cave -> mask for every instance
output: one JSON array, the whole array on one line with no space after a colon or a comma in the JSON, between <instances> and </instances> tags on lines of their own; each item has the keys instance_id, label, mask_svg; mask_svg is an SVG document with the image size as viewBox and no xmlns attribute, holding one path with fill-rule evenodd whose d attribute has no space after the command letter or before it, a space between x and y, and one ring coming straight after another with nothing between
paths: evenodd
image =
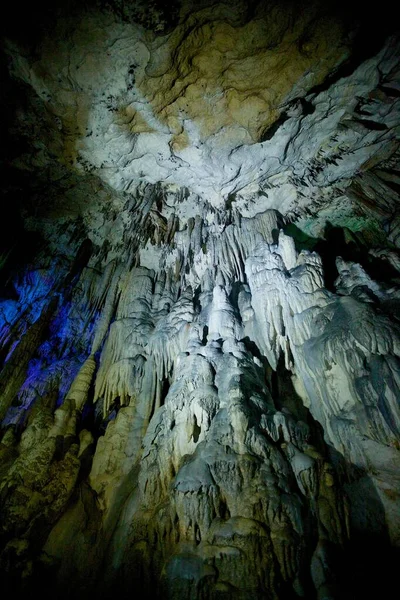
<instances>
[{"instance_id":1,"label":"cave","mask_svg":"<svg viewBox=\"0 0 400 600\"><path fill-rule=\"evenodd\" d=\"M348 600L391 596L397 587L400 539L400 39L394 7L385 0L376 6L329 0L136 0L64 0L47 7L44 2L9 6L1 24L0 390L0 586L8 598L110 599L229 600Z\"/></svg>"}]
</instances>

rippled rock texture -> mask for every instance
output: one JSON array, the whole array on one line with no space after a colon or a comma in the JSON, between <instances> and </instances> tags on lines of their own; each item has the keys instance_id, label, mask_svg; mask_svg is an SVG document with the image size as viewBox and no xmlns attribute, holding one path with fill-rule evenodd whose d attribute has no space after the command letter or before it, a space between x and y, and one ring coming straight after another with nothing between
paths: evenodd
<instances>
[{"instance_id":1,"label":"rippled rock texture","mask_svg":"<svg viewBox=\"0 0 400 600\"><path fill-rule=\"evenodd\" d=\"M259 600L356 598L389 593L400 536L400 346L399 175L400 43L393 30L366 45L365 23L329 4L311 3L132 3L115 1L56 9L28 36L10 28L3 42L7 59L6 139L11 141L5 159L4 198L16 211L5 223L1 241L0 364L0 568L3 583L17 597L36 592L61 598L141 598Z\"/></svg>"}]
</instances>

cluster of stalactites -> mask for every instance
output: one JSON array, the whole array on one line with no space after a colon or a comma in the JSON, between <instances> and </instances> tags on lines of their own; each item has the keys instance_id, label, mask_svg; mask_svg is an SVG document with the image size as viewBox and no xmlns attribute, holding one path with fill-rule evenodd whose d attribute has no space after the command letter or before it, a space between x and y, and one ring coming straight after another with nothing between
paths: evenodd
<instances>
[{"instance_id":1,"label":"cluster of stalactites","mask_svg":"<svg viewBox=\"0 0 400 600\"><path fill-rule=\"evenodd\" d=\"M102 310L94 332L91 357L102 347L99 367L95 380L94 400L102 399L105 416L116 399L123 405L150 391L143 387L147 369L155 370L157 382L161 382L171 377L176 358L185 348L190 324L193 320L196 310L195 292L201 304L219 291L221 299L234 281L246 281L245 260L255 246L263 240L272 243L278 231L279 217L275 211L268 211L252 219L242 219L227 226L218 234L206 228L199 217L175 235L176 247L183 248L180 265L183 270L180 277L176 278L176 265L156 271L141 266L126 270L116 260L107 264L101 277L84 283L90 306ZM190 285L192 281L198 286L194 292ZM240 335L235 331L233 337Z\"/></svg>"},{"instance_id":2,"label":"cluster of stalactites","mask_svg":"<svg viewBox=\"0 0 400 600\"><path fill-rule=\"evenodd\" d=\"M339 297L325 290L321 258L316 253L296 250L294 240L281 231L282 220L278 212L270 210L249 219L234 215L229 223L209 225L198 216L174 233L172 247L164 245L158 269L131 266L136 261L108 260L106 254L98 265L91 262L83 269L72 296L74 309L66 313L68 319L75 320L78 314L83 323L93 323L86 335L88 345L86 357L75 371L63 369L71 377L62 397L75 400L81 409L94 389L94 401L102 400L105 417L114 404L125 405L146 398L150 406L159 406L165 381L172 382L177 358L191 344L203 345L223 339L226 347L245 338L252 340L275 370L282 354L286 365L305 385L305 402L312 403L320 394L335 415L343 405L355 406L365 385L355 384L354 372L361 381L364 376L362 363L378 356L398 357L398 331L386 317L374 314L373 299L393 300L399 296L396 288L384 288L372 280L360 265L337 260L339 277L336 283ZM324 369L324 364L333 365L347 385L341 401L311 375L314 368ZM386 405L396 415L391 397L395 394L395 378L392 374L391 385L384 391L369 386L367 396L374 405ZM379 439L391 440L389 430L398 431L397 416L389 423L377 408L372 429ZM32 402L34 391L46 394L46 372L42 372L39 384L30 374L22 393L27 400L25 408ZM54 308L42 315L28 331L26 343L54 317ZM14 397L26 377L30 353L27 357L7 394ZM66 328L71 338L63 344L76 345L75 339L87 326ZM63 375L61 359L54 370L53 386ZM387 358L385 367L393 374L395 359ZM178 251L180 270L177 277L176 264L167 257L175 258ZM33 353L41 341L39 335L31 348ZM8 344L7 332L3 326L2 340ZM356 350L350 362L348 353L352 347ZM384 256L394 264L396 256ZM340 313L343 326L335 322ZM383 395L388 398L383 401L377 398Z\"/></svg>"}]
</instances>

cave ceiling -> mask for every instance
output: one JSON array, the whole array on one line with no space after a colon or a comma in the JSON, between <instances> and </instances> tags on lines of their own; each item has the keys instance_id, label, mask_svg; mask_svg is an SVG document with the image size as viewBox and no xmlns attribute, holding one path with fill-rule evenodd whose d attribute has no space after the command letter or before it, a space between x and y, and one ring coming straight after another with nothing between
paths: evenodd
<instances>
[{"instance_id":1,"label":"cave ceiling","mask_svg":"<svg viewBox=\"0 0 400 600\"><path fill-rule=\"evenodd\" d=\"M157 209L167 220L173 212L182 222L201 213L209 224L234 212L248 218L267 209L275 209L317 237L322 236L326 221L361 229L384 223L389 230L394 214L393 198L397 190L397 160L399 103L398 40L391 30L390 12L385 17L359 14L352 5L314 2L184 2L61 4L46 12L39 7L23 17L21 28L16 14L4 26L4 70L9 71L4 85L5 145L5 192L15 196L19 187L24 195L24 217L82 218L86 227L104 238L113 234L106 228L111 216L120 215L130 196L141 196L154 185L165 200ZM125 224L113 228L117 237Z\"/></svg>"}]
</instances>

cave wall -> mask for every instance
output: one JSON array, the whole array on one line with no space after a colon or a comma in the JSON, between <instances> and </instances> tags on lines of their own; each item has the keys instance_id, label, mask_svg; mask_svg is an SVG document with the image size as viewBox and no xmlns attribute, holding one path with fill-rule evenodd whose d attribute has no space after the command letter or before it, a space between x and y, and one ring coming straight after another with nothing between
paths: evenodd
<instances>
[{"instance_id":1,"label":"cave wall","mask_svg":"<svg viewBox=\"0 0 400 600\"><path fill-rule=\"evenodd\" d=\"M0 568L4 587L18 597L35 592L62 598L121 597L212 599L360 598L369 593L384 594L394 585L400 540L399 397L400 378L399 271L399 41L394 32L365 48L365 28L316 2L296 12L294 4L238 3L238 8L206 2L132 7L115 2L102 9L89 3L48 17L55 34L22 39L9 30L5 44L9 98L16 100L6 138L14 141L5 160L3 198L14 210L2 224L0 322Z\"/></svg>"}]
</instances>

